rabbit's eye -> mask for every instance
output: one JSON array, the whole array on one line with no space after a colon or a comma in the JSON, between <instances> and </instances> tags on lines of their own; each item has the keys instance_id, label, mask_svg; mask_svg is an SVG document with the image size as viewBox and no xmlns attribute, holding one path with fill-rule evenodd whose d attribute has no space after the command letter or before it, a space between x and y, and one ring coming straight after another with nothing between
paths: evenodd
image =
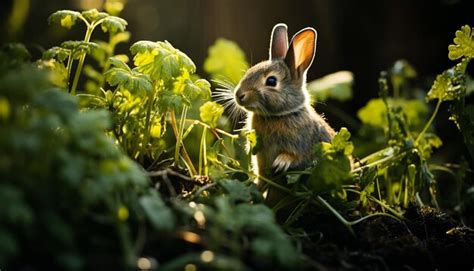
<instances>
[{"instance_id":1,"label":"rabbit's eye","mask_svg":"<svg viewBox=\"0 0 474 271\"><path fill-rule=\"evenodd\" d=\"M269 76L266 80L266 84L265 82L266 86L268 86L275 87L277 84L277 78L274 76Z\"/></svg>"}]
</instances>

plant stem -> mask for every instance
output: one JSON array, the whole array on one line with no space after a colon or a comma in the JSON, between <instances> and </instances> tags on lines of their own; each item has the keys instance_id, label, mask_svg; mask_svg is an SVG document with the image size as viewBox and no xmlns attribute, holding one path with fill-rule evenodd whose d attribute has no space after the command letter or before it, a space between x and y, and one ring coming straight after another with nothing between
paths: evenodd
<instances>
[{"instance_id":1,"label":"plant stem","mask_svg":"<svg viewBox=\"0 0 474 271\"><path fill-rule=\"evenodd\" d=\"M72 51L68 57L67 66L67 81L69 85L70 76L72 68L73 60L72 55Z\"/></svg>"},{"instance_id":2,"label":"plant stem","mask_svg":"<svg viewBox=\"0 0 474 271\"><path fill-rule=\"evenodd\" d=\"M185 148L184 150L184 147L182 151L183 155L183 159L185 160L191 175L192 176L198 175L197 174L197 172ZM176 120L176 116L174 112L175 111L170 111L170 123L174 134L176 139L178 139L179 133L179 132ZM174 163L176 166L179 160L179 151L178 149L177 158L175 152L175 159Z\"/></svg>"},{"instance_id":3,"label":"plant stem","mask_svg":"<svg viewBox=\"0 0 474 271\"><path fill-rule=\"evenodd\" d=\"M403 201L403 205L406 209L408 206L408 199L409 183L408 176L405 176L405 181L404 194Z\"/></svg>"},{"instance_id":4,"label":"plant stem","mask_svg":"<svg viewBox=\"0 0 474 271\"><path fill-rule=\"evenodd\" d=\"M355 233L350 222L348 221L335 209L325 200L322 197L318 196L316 198L320 204L321 204L329 210L342 224L346 226L349 231L354 235L355 235Z\"/></svg>"},{"instance_id":5,"label":"plant stem","mask_svg":"<svg viewBox=\"0 0 474 271\"><path fill-rule=\"evenodd\" d=\"M238 135L234 135L227 132L218 128L213 128L209 125L201 121L192 119L185 119L186 122L189 122L193 124L198 124L204 127L211 128L217 132L221 134L225 135L233 139L238 139L239 137Z\"/></svg>"},{"instance_id":6,"label":"plant stem","mask_svg":"<svg viewBox=\"0 0 474 271\"><path fill-rule=\"evenodd\" d=\"M377 191L379 200L383 199L381 197L381 195L380 184L378 176L376 178ZM385 212L385 210L383 206L382 207L382 211Z\"/></svg>"},{"instance_id":7,"label":"plant stem","mask_svg":"<svg viewBox=\"0 0 474 271\"><path fill-rule=\"evenodd\" d=\"M71 95L75 95L77 87L77 85L79 81L80 74L81 74L86 55L86 53L83 53L80 58L79 61L78 66L77 66L72 87L71 90ZM86 36L85 34L84 42L89 42L93 31L95 27L94 25L87 25Z\"/></svg>"},{"instance_id":8,"label":"plant stem","mask_svg":"<svg viewBox=\"0 0 474 271\"><path fill-rule=\"evenodd\" d=\"M119 221L117 223L117 229L122 249L122 253L124 254L124 259L126 266L132 267L136 259L136 254L135 256L134 251L129 235L130 237L128 225L125 222Z\"/></svg>"},{"instance_id":9,"label":"plant stem","mask_svg":"<svg viewBox=\"0 0 474 271\"><path fill-rule=\"evenodd\" d=\"M154 97L154 92L153 92L148 96L147 105L147 109L145 121L144 134L141 147L139 153L139 160L142 165L144 161L144 159L145 153L147 148L146 147L149 141L151 127L150 122L151 124L151 112L153 107Z\"/></svg>"},{"instance_id":10,"label":"plant stem","mask_svg":"<svg viewBox=\"0 0 474 271\"><path fill-rule=\"evenodd\" d=\"M389 161L398 159L403 157L407 152L405 150L404 152L394 155L388 156L382 159L376 161L372 163L359 167L352 170L352 173L356 173L361 171L365 169L366 168L372 167L386 162Z\"/></svg>"},{"instance_id":11,"label":"plant stem","mask_svg":"<svg viewBox=\"0 0 474 271\"><path fill-rule=\"evenodd\" d=\"M203 175L203 173L206 177L208 175L207 158L206 139L206 137L207 127L203 127L203 132L201 138L200 148L199 159L199 175Z\"/></svg>"},{"instance_id":12,"label":"plant stem","mask_svg":"<svg viewBox=\"0 0 474 271\"><path fill-rule=\"evenodd\" d=\"M393 147L388 147L381 150L375 152L366 156L363 158L359 160L359 164L363 164L368 161L377 156L384 155L382 154L392 149L393 151Z\"/></svg>"},{"instance_id":13,"label":"plant stem","mask_svg":"<svg viewBox=\"0 0 474 271\"><path fill-rule=\"evenodd\" d=\"M423 129L418 136L415 141L415 144L419 142L419 141L427 130L428 130L435 118L439 110L440 106L442 102L441 98L440 100L439 98L438 101L434 110L429 120Z\"/></svg>"},{"instance_id":14,"label":"plant stem","mask_svg":"<svg viewBox=\"0 0 474 271\"><path fill-rule=\"evenodd\" d=\"M399 219L403 219L403 215L392 208L388 205L382 201L370 195L368 195L368 197L371 201L372 200L381 206L381 207L386 209ZM346 190L348 192L352 192L360 195L361 192L353 189L343 189Z\"/></svg>"}]
</instances>

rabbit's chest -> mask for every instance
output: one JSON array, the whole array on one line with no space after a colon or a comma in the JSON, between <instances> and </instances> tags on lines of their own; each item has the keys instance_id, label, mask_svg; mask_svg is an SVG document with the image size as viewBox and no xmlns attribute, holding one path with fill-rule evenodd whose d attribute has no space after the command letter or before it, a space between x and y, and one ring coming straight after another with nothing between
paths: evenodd
<instances>
[{"instance_id":1,"label":"rabbit's chest","mask_svg":"<svg viewBox=\"0 0 474 271\"><path fill-rule=\"evenodd\" d=\"M271 169L274 161L278 155L284 152L295 153L302 157L308 157L311 151L312 139L313 124L296 119L288 119L285 121L281 119L258 119L253 121L251 128L255 129L258 135L260 147L257 153L257 160L260 170Z\"/></svg>"}]
</instances>

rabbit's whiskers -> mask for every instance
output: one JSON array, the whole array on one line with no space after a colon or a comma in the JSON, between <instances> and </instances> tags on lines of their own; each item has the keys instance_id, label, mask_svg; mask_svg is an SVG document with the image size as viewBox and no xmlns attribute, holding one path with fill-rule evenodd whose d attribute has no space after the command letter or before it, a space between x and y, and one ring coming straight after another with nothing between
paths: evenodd
<instances>
[{"instance_id":1,"label":"rabbit's whiskers","mask_svg":"<svg viewBox=\"0 0 474 271\"><path fill-rule=\"evenodd\" d=\"M236 127L238 123L240 123L241 117L247 113L244 110L238 106L235 100L234 89L236 85L228 80L224 79L220 79L218 80L212 80L220 87L215 89L215 91L212 95L213 99L217 102L223 105L232 123L233 127Z\"/></svg>"}]
</instances>

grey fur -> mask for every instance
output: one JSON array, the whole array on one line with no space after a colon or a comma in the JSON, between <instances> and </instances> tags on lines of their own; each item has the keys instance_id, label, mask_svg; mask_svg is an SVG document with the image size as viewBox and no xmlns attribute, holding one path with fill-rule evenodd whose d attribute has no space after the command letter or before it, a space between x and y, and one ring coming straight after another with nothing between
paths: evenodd
<instances>
[{"instance_id":1,"label":"grey fur","mask_svg":"<svg viewBox=\"0 0 474 271\"><path fill-rule=\"evenodd\" d=\"M315 45L312 55L305 56L303 68L291 64L295 59L293 44L290 44L289 54L284 58L271 58L250 68L241 80L235 90L235 99L240 106L250 112L247 122L248 126L259 134L262 148L256 155L257 162L254 166L258 171L258 175L271 178L275 177L275 164L277 170L296 169L302 169L309 166L314 159L313 145L319 142L329 142L334 137L335 133L328 123L316 112L309 102L306 86L306 72L314 57ZM308 35L299 40L316 43L316 30L307 28L297 34L307 31L313 31L315 35ZM270 76L274 76L278 79L276 87L266 86L265 81ZM272 198L279 197L277 192L273 192ZM307 36L314 37L314 39L307 41ZM270 196L269 190L267 203ZM273 48L269 48L271 53Z\"/></svg>"}]
</instances>

